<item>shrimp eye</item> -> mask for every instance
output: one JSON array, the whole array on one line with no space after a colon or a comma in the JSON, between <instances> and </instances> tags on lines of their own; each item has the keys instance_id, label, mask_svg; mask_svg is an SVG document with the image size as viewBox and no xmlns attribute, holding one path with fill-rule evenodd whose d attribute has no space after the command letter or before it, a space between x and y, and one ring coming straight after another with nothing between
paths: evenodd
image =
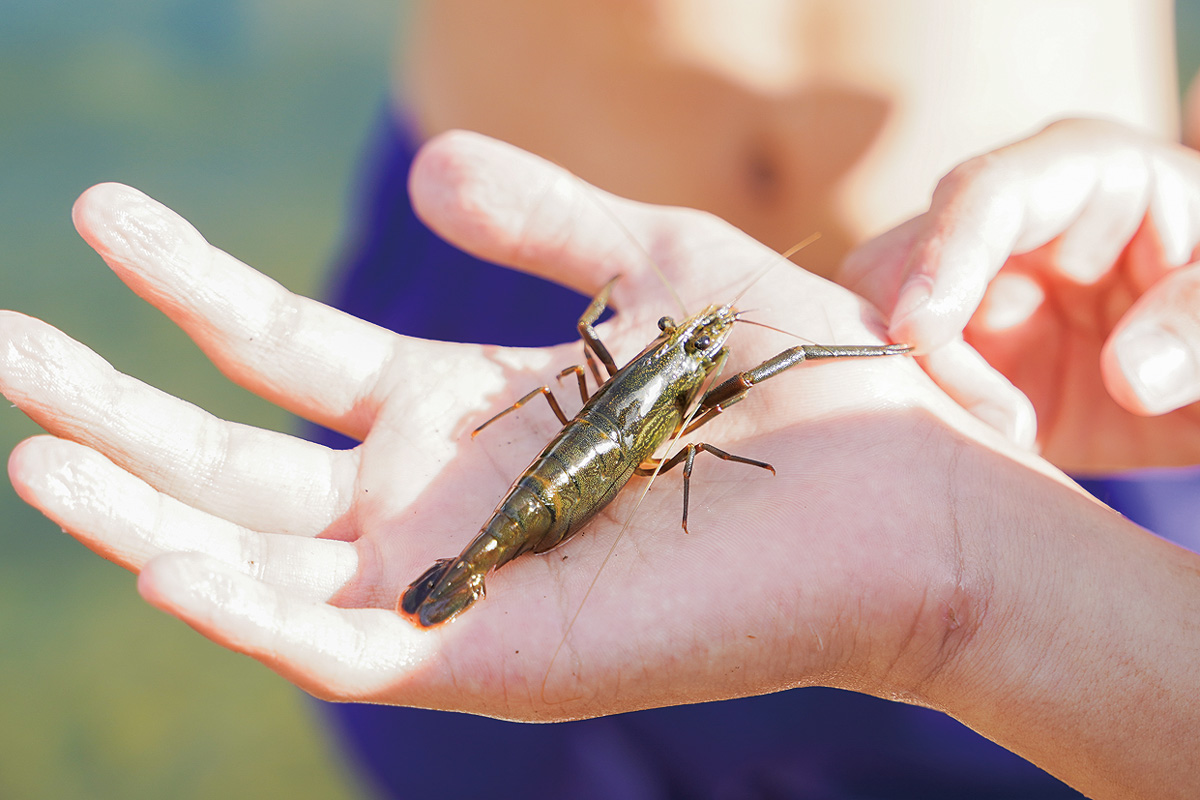
<instances>
[{"instance_id":1,"label":"shrimp eye","mask_svg":"<svg viewBox=\"0 0 1200 800\"><path fill-rule=\"evenodd\" d=\"M707 349L711 343L711 338L707 335L700 335L693 340L693 345L695 349L702 351Z\"/></svg>"},{"instance_id":2,"label":"shrimp eye","mask_svg":"<svg viewBox=\"0 0 1200 800\"><path fill-rule=\"evenodd\" d=\"M657 324L660 330L664 332L671 328L675 328L675 321L669 316L663 316L658 320Z\"/></svg>"}]
</instances>

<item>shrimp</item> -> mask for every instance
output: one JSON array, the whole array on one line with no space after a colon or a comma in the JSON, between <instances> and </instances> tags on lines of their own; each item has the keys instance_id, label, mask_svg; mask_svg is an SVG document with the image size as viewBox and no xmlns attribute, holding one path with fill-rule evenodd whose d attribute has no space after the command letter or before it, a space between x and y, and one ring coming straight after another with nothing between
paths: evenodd
<instances>
[{"instance_id":1,"label":"shrimp","mask_svg":"<svg viewBox=\"0 0 1200 800\"><path fill-rule=\"evenodd\" d=\"M475 433L542 393L564 426L512 485L478 535L456 558L440 559L406 589L398 609L424 628L451 620L485 595L484 576L525 552L546 552L574 536L636 476L649 476L683 464L683 527L686 532L690 475L696 454L705 451L721 459L775 471L770 464L725 452L708 443L689 444L667 460L656 459L653 454L668 440L691 432L743 398L752 386L809 359L898 355L911 351L909 345L795 346L709 389L730 353L725 344L739 316L732 303L713 305L677 324L670 316L659 319L659 336L620 370L592 326L606 306L617 276L608 282L577 322L588 363L599 384L598 359L610 376L588 397L581 365L563 370L560 377L576 372L585 404L573 419L568 420L548 386L539 387L476 429Z\"/></svg>"}]
</instances>

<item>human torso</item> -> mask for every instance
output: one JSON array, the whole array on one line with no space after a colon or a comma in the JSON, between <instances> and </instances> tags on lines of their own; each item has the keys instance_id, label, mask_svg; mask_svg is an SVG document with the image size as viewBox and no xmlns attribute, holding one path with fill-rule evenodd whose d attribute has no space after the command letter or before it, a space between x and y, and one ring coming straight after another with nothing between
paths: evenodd
<instances>
[{"instance_id":1,"label":"human torso","mask_svg":"<svg viewBox=\"0 0 1200 800\"><path fill-rule=\"evenodd\" d=\"M901 3L878 0L741 0L738 4L692 0L514 0L439 0L420 7L406 28L407 45L396 69L397 98L422 136L457 127L479 130L548 157L612 192L653 202L709 209L780 251L815 230L824 237L801 257L805 265L828 275L851 246L923 210L939 177L960 161L1033 132L1054 118L1099 115L1173 135L1178 124L1171 3L1100 0L1085 4L1052 0L923 0Z\"/></svg>"}]
</instances>

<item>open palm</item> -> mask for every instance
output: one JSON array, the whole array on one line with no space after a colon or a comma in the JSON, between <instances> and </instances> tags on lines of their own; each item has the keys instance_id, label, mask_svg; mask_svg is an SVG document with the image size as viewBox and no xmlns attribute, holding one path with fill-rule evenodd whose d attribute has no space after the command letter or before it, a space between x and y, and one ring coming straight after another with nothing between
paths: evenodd
<instances>
[{"instance_id":1,"label":"open palm","mask_svg":"<svg viewBox=\"0 0 1200 800\"><path fill-rule=\"evenodd\" d=\"M662 476L634 514L647 482L639 478L580 536L545 556L523 557L489 578L489 597L449 624L423 631L394 611L400 594L434 559L458 554L507 487L559 425L539 399L471 440L472 428L582 356L578 344L527 350L404 338L293 294L212 246L175 214L130 188L107 184L87 191L74 210L78 230L134 291L170 315L230 378L288 410L362 441L346 452L220 420L115 371L97 356L44 323L7 311L0 319L0 388L52 434L24 442L12 455L9 474L21 495L93 549L139 573L143 596L227 647L250 654L317 696L457 709L519 719L564 718L756 693L817 681L895 693L932 669L960 625L966 622L962 543L955 540L951 473L965 463L1008 458L1005 444L946 399L908 358L833 361L793 370L754 389L747 400L692 437L775 465L779 475L701 457L693 479L691 536L680 531L679 472ZM735 295L773 258L768 250L708 215L596 198L594 191L547 163L481 137L459 134L441 137L417 159L413 195L424 217L462 246L591 293L620 272L612 301L619 314L600 331L621 364L653 337L658 316L678 312L630 233L654 254L690 309ZM827 344L880 343L878 315L856 296L799 270L783 266L752 286L741 303L757 318ZM741 325L732 338L732 369L746 369L796 342L776 332ZM1018 454L1025 471L1057 478L1048 466ZM571 414L579 398L569 384L557 393Z\"/></svg>"}]
</instances>

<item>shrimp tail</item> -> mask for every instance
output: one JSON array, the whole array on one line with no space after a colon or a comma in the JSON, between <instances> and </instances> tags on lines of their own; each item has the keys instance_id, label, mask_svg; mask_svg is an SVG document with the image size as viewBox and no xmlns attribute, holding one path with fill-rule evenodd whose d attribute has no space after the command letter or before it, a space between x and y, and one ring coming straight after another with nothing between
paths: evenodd
<instances>
[{"instance_id":1,"label":"shrimp tail","mask_svg":"<svg viewBox=\"0 0 1200 800\"><path fill-rule=\"evenodd\" d=\"M408 587L401 598L400 610L411 617L422 627L431 627L450 620L485 595L484 574L461 558L440 559Z\"/></svg>"}]
</instances>

